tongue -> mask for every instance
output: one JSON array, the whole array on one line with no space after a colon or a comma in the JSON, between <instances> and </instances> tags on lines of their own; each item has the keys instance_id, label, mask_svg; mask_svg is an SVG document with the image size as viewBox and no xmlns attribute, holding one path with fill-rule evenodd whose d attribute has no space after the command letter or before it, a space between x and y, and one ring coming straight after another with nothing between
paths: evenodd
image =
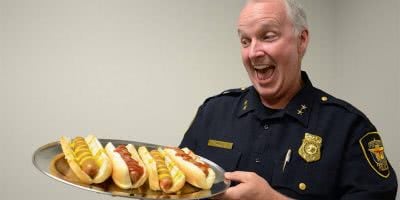
<instances>
[{"instance_id":1,"label":"tongue","mask_svg":"<svg viewBox=\"0 0 400 200\"><path fill-rule=\"evenodd\" d=\"M272 67L271 67L264 69L260 70L256 70L257 76L257 78L261 80L265 80L271 77L274 71L274 68Z\"/></svg>"}]
</instances>

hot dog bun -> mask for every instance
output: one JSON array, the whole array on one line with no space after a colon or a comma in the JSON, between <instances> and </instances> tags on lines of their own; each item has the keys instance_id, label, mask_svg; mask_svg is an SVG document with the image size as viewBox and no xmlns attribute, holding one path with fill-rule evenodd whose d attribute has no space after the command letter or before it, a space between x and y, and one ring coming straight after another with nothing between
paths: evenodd
<instances>
[{"instance_id":1,"label":"hot dog bun","mask_svg":"<svg viewBox=\"0 0 400 200\"><path fill-rule=\"evenodd\" d=\"M146 167L147 171L149 175L148 180L150 189L155 191L159 191L161 189L159 185L159 181L158 176L156 163L154 159L150 154L146 147L144 146L142 146L138 148L138 152L144 163Z\"/></svg>"},{"instance_id":2,"label":"hot dog bun","mask_svg":"<svg viewBox=\"0 0 400 200\"><path fill-rule=\"evenodd\" d=\"M132 180L129 169L129 167L126 162L122 157L120 153L117 152L115 147L110 141L105 147L108 156L111 158L113 167L112 178L115 184L119 187L123 189L137 188L144 184L147 179L148 175L147 171L144 164L138 154L135 148L131 143L125 146L130 154L132 159L134 159L143 170L142 174L141 174L137 180Z\"/></svg>"},{"instance_id":3,"label":"hot dog bun","mask_svg":"<svg viewBox=\"0 0 400 200\"><path fill-rule=\"evenodd\" d=\"M160 148L157 150L152 150L150 153L144 145L138 148L139 154L144 162L148 172L149 172L149 186L151 190L161 190L166 193L174 193L180 190L184 186L185 182L185 175L170 158L165 156L165 152Z\"/></svg>"},{"instance_id":4,"label":"hot dog bun","mask_svg":"<svg viewBox=\"0 0 400 200\"><path fill-rule=\"evenodd\" d=\"M207 164L200 160L200 158L187 148L180 149L178 148L165 148L164 151L169 158L175 163L186 176L186 181L192 185L199 188L204 189L210 189L214 183L215 177L215 173ZM206 174L201 168L197 165L200 165L206 170ZM185 153L184 157L179 155L183 153Z\"/></svg>"},{"instance_id":5,"label":"hot dog bun","mask_svg":"<svg viewBox=\"0 0 400 200\"><path fill-rule=\"evenodd\" d=\"M85 184L100 183L104 182L111 174L112 170L112 166L110 158L106 154L101 144L98 140L94 135L89 135L85 138L77 137L72 140L67 137L63 136L60 138L60 142L63 152L68 163L71 169L81 182Z\"/></svg>"},{"instance_id":6,"label":"hot dog bun","mask_svg":"<svg viewBox=\"0 0 400 200\"><path fill-rule=\"evenodd\" d=\"M161 187L164 192L167 193L174 193L180 190L184 185L186 181L186 177L185 175L173 161L167 156L166 155L165 151L161 148L158 148L158 150L163 156L165 160L165 163L167 167L172 178L172 186L169 188L170 189Z\"/></svg>"}]
</instances>

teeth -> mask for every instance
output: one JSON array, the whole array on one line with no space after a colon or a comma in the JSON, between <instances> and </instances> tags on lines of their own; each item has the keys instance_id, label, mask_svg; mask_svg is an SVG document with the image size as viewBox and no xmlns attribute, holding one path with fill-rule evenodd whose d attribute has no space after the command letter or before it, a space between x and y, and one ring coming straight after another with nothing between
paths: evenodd
<instances>
[{"instance_id":1,"label":"teeth","mask_svg":"<svg viewBox=\"0 0 400 200\"><path fill-rule=\"evenodd\" d=\"M267 68L271 66L268 65L254 65L254 68L258 70L266 69Z\"/></svg>"}]
</instances>

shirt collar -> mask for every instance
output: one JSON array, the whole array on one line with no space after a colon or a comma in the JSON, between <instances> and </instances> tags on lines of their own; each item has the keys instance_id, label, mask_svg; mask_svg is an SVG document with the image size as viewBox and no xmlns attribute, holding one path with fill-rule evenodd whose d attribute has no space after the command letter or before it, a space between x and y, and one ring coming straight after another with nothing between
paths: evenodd
<instances>
[{"instance_id":1,"label":"shirt collar","mask_svg":"<svg viewBox=\"0 0 400 200\"><path fill-rule=\"evenodd\" d=\"M248 92L242 99L241 98L237 107L237 116L240 117L246 114L246 113L254 111L258 107L257 104L260 103L261 103L257 92L256 92L254 87L252 86L248 88Z\"/></svg>"},{"instance_id":2,"label":"shirt collar","mask_svg":"<svg viewBox=\"0 0 400 200\"><path fill-rule=\"evenodd\" d=\"M314 93L313 95L314 88L306 72L302 71L301 76L302 76L302 80L304 84L302 88L292 99L286 107L285 110L287 114L293 117L299 121L305 126L307 127L311 113L314 99Z\"/></svg>"},{"instance_id":3,"label":"shirt collar","mask_svg":"<svg viewBox=\"0 0 400 200\"><path fill-rule=\"evenodd\" d=\"M300 122L307 128L313 104L313 87L311 82L306 72L302 71L301 74L304 85L300 91L296 94L285 108L281 110L275 110L267 108L262 104L259 96L257 92L253 86L249 88L249 90L245 96L241 99L238 105L237 112L237 116L240 117L244 115L249 112L254 112L257 117L261 120L265 120L274 118L278 118L282 117L286 114L294 118Z\"/></svg>"}]
</instances>

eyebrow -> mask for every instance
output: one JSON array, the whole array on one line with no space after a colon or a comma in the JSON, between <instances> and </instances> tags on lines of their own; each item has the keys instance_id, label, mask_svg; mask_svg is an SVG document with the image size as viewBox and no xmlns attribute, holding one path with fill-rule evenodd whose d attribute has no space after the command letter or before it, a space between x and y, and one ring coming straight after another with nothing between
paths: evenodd
<instances>
[{"instance_id":1,"label":"eyebrow","mask_svg":"<svg viewBox=\"0 0 400 200\"><path fill-rule=\"evenodd\" d=\"M266 23L262 23L260 27L258 28L256 32L260 32L258 31L262 30L274 29L279 26L279 23L278 23L274 21L272 23L270 22ZM246 33L239 28L237 30L239 36L246 35ZM239 26L240 28L240 25Z\"/></svg>"},{"instance_id":2,"label":"eyebrow","mask_svg":"<svg viewBox=\"0 0 400 200\"><path fill-rule=\"evenodd\" d=\"M242 36L243 34L243 32L239 29L237 29L238 36Z\"/></svg>"}]
</instances>

